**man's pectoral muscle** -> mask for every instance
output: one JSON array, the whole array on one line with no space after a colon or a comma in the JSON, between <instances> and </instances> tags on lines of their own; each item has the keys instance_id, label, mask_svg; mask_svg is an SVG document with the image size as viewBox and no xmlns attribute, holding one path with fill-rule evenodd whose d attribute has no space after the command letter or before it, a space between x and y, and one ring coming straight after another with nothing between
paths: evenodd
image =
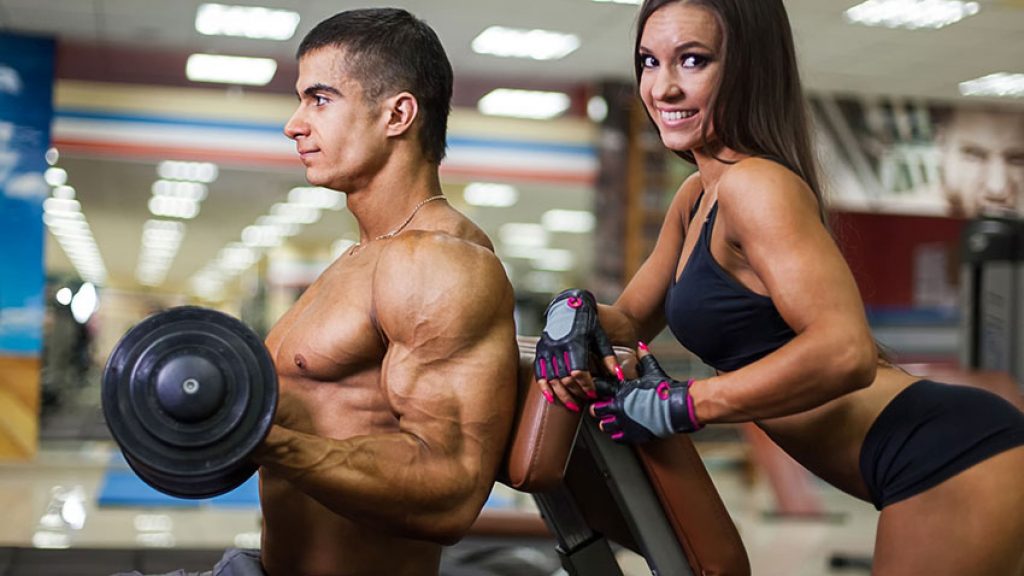
<instances>
[{"instance_id":1,"label":"man's pectoral muscle","mask_svg":"<svg viewBox=\"0 0 1024 576\"><path fill-rule=\"evenodd\" d=\"M274 426L256 459L264 464L339 515L401 536L446 543L457 541L474 521L491 488L506 442L514 410L517 361L512 290L496 257L483 248L446 235L424 232L409 232L393 240L383 251L372 278L373 301L378 327L389 346L381 368L381 389L399 423L398 432L366 435L336 440Z\"/></svg>"}]
</instances>

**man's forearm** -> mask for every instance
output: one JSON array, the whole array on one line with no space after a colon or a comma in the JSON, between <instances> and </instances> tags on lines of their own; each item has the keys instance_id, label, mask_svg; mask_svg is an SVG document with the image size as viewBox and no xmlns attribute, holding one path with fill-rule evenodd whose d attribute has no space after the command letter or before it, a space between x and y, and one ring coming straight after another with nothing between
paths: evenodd
<instances>
[{"instance_id":1,"label":"man's forearm","mask_svg":"<svg viewBox=\"0 0 1024 576\"><path fill-rule=\"evenodd\" d=\"M400 432L335 440L295 431L275 425L267 439L253 458L257 463L284 478L334 512L355 521L406 537L449 543L458 540L475 519L486 495L479 485L486 480L489 488L491 479L481 479L481 471L467 468L454 455L434 453L431 448L412 435Z\"/></svg>"}]
</instances>

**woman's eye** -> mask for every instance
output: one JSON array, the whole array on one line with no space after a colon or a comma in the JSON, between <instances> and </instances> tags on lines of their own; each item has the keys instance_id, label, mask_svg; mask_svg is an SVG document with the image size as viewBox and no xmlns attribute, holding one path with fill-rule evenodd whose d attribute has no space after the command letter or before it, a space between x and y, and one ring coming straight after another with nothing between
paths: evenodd
<instances>
[{"instance_id":1,"label":"woman's eye","mask_svg":"<svg viewBox=\"0 0 1024 576\"><path fill-rule=\"evenodd\" d=\"M641 61L641 66L645 68L649 68L657 66L658 62L657 59L652 56L648 55L641 55L640 59Z\"/></svg>"},{"instance_id":2,"label":"woman's eye","mask_svg":"<svg viewBox=\"0 0 1024 576\"><path fill-rule=\"evenodd\" d=\"M699 68L704 66L708 62L708 58L704 56L692 54L684 55L682 59L682 66L685 68Z\"/></svg>"}]
</instances>

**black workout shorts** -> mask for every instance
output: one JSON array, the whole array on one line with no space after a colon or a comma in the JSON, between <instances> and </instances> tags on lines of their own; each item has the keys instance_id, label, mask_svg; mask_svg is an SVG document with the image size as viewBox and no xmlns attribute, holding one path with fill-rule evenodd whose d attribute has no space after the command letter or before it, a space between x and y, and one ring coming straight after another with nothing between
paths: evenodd
<instances>
[{"instance_id":1,"label":"black workout shorts","mask_svg":"<svg viewBox=\"0 0 1024 576\"><path fill-rule=\"evenodd\" d=\"M898 394L882 411L867 433L860 454L860 469L874 505L878 509L918 494L994 455L1024 444L1024 413L1004 399L988 391L963 385L951 385L922 380L912 384Z\"/></svg>"}]
</instances>

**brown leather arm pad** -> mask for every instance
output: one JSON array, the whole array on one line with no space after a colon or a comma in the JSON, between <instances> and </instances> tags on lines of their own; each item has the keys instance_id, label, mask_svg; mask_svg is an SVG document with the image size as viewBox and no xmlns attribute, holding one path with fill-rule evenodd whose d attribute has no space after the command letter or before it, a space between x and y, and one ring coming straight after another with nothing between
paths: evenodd
<instances>
[{"instance_id":1,"label":"brown leather arm pad","mask_svg":"<svg viewBox=\"0 0 1024 576\"><path fill-rule=\"evenodd\" d=\"M520 352L517 410L509 446L498 476L500 482L523 492L542 492L555 489L562 480L582 414L571 412L560 404L548 404L535 381L533 365L537 338L520 337L518 341Z\"/></svg>"},{"instance_id":2,"label":"brown leather arm pad","mask_svg":"<svg viewBox=\"0 0 1024 576\"><path fill-rule=\"evenodd\" d=\"M662 503L666 515L684 549L694 573L709 576L748 576L751 572L749 560L737 530L689 436L679 434L637 447L637 454L644 466L651 484Z\"/></svg>"}]
</instances>

